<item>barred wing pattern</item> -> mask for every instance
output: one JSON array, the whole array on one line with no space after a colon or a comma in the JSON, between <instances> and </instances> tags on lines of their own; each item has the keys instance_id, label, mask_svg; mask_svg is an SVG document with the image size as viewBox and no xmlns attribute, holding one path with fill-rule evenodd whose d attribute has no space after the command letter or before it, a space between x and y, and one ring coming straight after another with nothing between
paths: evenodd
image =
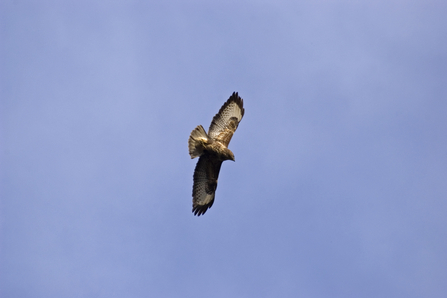
<instances>
[{"instance_id":1,"label":"barred wing pattern","mask_svg":"<svg viewBox=\"0 0 447 298\"><path fill-rule=\"evenodd\" d=\"M237 92L234 92L230 98L226 101L219 111L214 117L211 123L208 133L209 137L216 140L221 142L223 145L228 146L234 133L236 130L244 114L243 101L239 96Z\"/></svg>"},{"instance_id":2,"label":"barred wing pattern","mask_svg":"<svg viewBox=\"0 0 447 298\"><path fill-rule=\"evenodd\" d=\"M217 187L217 182L222 162L218 160L214 159L209 155L204 155L200 157L195 169L194 175L193 196L193 214L199 216L203 214L213 205L215 196L215 192Z\"/></svg>"}]
</instances>

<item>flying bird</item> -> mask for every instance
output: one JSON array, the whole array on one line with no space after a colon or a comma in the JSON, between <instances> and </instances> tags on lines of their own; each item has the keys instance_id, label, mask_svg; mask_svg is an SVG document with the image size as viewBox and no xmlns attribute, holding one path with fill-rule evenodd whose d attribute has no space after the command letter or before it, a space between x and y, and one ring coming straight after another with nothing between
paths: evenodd
<instances>
[{"instance_id":1,"label":"flying bird","mask_svg":"<svg viewBox=\"0 0 447 298\"><path fill-rule=\"evenodd\" d=\"M244 114L243 99L239 97L237 92L233 92L231 96L223 105L213 119L209 128L208 133L206 133L202 125L197 126L191 133L188 141L189 153L192 159L196 157L200 157L196 165L193 178L193 207L192 211L195 215L199 216L203 214L213 205L217 186L219 172L223 161L228 160L235 161L233 152L227 148L233 135L237 128Z\"/></svg>"}]
</instances>

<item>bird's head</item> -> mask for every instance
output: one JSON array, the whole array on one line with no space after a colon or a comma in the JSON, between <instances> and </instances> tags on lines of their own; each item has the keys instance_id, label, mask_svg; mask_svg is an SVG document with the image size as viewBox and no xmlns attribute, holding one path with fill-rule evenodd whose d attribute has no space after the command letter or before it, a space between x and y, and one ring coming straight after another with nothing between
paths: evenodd
<instances>
[{"instance_id":1,"label":"bird's head","mask_svg":"<svg viewBox=\"0 0 447 298\"><path fill-rule=\"evenodd\" d=\"M233 161L235 161L235 159L234 155L230 150L229 155L229 159Z\"/></svg>"}]
</instances>

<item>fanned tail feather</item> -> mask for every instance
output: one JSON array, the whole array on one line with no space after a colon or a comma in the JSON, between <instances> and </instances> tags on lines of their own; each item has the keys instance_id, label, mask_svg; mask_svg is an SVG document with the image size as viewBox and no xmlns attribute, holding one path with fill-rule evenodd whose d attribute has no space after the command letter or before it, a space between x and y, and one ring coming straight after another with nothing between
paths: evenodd
<instances>
[{"instance_id":1,"label":"fanned tail feather","mask_svg":"<svg viewBox=\"0 0 447 298\"><path fill-rule=\"evenodd\" d=\"M205 131L203 127L199 125L192 131L188 141L189 153L192 159L196 157L202 156L204 148L203 143L208 141L208 136Z\"/></svg>"}]
</instances>

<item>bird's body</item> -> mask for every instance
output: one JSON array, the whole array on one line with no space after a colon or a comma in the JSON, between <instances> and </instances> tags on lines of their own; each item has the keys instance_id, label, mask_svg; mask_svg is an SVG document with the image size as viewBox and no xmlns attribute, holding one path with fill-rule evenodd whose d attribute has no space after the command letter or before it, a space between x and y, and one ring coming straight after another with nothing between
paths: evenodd
<instances>
[{"instance_id":1,"label":"bird's body","mask_svg":"<svg viewBox=\"0 0 447 298\"><path fill-rule=\"evenodd\" d=\"M194 158L202 155L203 154L209 154L214 155L217 159L222 161L229 160L234 160L234 154L220 141L212 139L207 135L205 131L200 124L191 134L189 141L189 148L191 157Z\"/></svg>"},{"instance_id":2,"label":"bird's body","mask_svg":"<svg viewBox=\"0 0 447 298\"><path fill-rule=\"evenodd\" d=\"M190 158L200 157L194 172L193 199L193 213L199 216L203 214L213 205L217 186L218 177L222 162L226 160L231 160L235 161L234 154L227 147L244 114L243 101L235 91L231 97L227 100L213 119L207 134L201 125L197 126L191 133L188 143Z\"/></svg>"}]
</instances>

